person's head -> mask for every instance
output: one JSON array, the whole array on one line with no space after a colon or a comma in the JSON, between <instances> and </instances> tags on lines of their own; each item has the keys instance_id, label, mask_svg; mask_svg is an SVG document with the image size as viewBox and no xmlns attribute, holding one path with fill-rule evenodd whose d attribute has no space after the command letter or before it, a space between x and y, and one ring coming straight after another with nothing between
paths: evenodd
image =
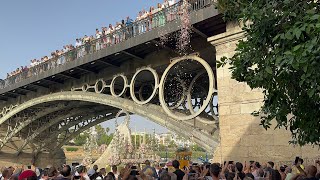
<instances>
[{"instance_id":1,"label":"person's head","mask_svg":"<svg viewBox=\"0 0 320 180\"><path fill-rule=\"evenodd\" d=\"M292 173L292 169L290 167L286 167L285 169L285 173L288 174L288 173Z\"/></svg>"},{"instance_id":2,"label":"person's head","mask_svg":"<svg viewBox=\"0 0 320 180\"><path fill-rule=\"evenodd\" d=\"M49 172L49 168L45 168L42 172L41 175L42 179L47 179L49 177L48 172Z\"/></svg>"},{"instance_id":3,"label":"person's head","mask_svg":"<svg viewBox=\"0 0 320 180\"><path fill-rule=\"evenodd\" d=\"M65 177L67 177L71 175L71 167L69 165L65 165L60 172L61 175Z\"/></svg>"},{"instance_id":4,"label":"person's head","mask_svg":"<svg viewBox=\"0 0 320 180\"><path fill-rule=\"evenodd\" d=\"M259 169L261 166L259 162L255 162L254 165L254 169Z\"/></svg>"},{"instance_id":5,"label":"person's head","mask_svg":"<svg viewBox=\"0 0 320 180\"><path fill-rule=\"evenodd\" d=\"M51 177L56 177L58 174L58 172L56 168L54 167L50 167L48 171L48 176Z\"/></svg>"},{"instance_id":6,"label":"person's head","mask_svg":"<svg viewBox=\"0 0 320 180\"><path fill-rule=\"evenodd\" d=\"M172 165L175 169L179 169L180 164L179 161L175 160L173 162L172 160Z\"/></svg>"},{"instance_id":7,"label":"person's head","mask_svg":"<svg viewBox=\"0 0 320 180\"><path fill-rule=\"evenodd\" d=\"M274 176L272 176L273 180L281 180L281 175L278 170L274 170Z\"/></svg>"},{"instance_id":8,"label":"person's head","mask_svg":"<svg viewBox=\"0 0 320 180\"><path fill-rule=\"evenodd\" d=\"M150 166L150 161L148 160L146 160L145 163L146 166Z\"/></svg>"},{"instance_id":9,"label":"person's head","mask_svg":"<svg viewBox=\"0 0 320 180\"><path fill-rule=\"evenodd\" d=\"M245 178L246 177L253 179L254 179L254 177L252 173L249 173L245 174Z\"/></svg>"},{"instance_id":10,"label":"person's head","mask_svg":"<svg viewBox=\"0 0 320 180\"><path fill-rule=\"evenodd\" d=\"M85 167L81 165L82 166L78 166L77 169L77 171L79 174L84 173L88 172L87 171L86 167Z\"/></svg>"},{"instance_id":11,"label":"person's head","mask_svg":"<svg viewBox=\"0 0 320 180\"><path fill-rule=\"evenodd\" d=\"M20 175L22 173L23 169L22 168L18 168L14 170L13 174L16 175Z\"/></svg>"},{"instance_id":12,"label":"person's head","mask_svg":"<svg viewBox=\"0 0 320 180\"><path fill-rule=\"evenodd\" d=\"M274 167L274 162L270 161L267 163L267 167L275 168Z\"/></svg>"},{"instance_id":13,"label":"person's head","mask_svg":"<svg viewBox=\"0 0 320 180\"><path fill-rule=\"evenodd\" d=\"M105 168L101 168L99 172L101 175L105 176L106 174L106 169Z\"/></svg>"},{"instance_id":14,"label":"person's head","mask_svg":"<svg viewBox=\"0 0 320 180\"><path fill-rule=\"evenodd\" d=\"M264 175L264 170L260 168L261 169L258 169L257 173L259 177L263 177Z\"/></svg>"},{"instance_id":15,"label":"person's head","mask_svg":"<svg viewBox=\"0 0 320 180\"><path fill-rule=\"evenodd\" d=\"M166 172L161 173L160 178L162 180L171 180L171 176L167 173L169 172L164 171Z\"/></svg>"},{"instance_id":16,"label":"person's head","mask_svg":"<svg viewBox=\"0 0 320 180\"><path fill-rule=\"evenodd\" d=\"M21 180L37 180L37 177L35 172L31 170L27 170L25 171L24 171L20 174L18 179Z\"/></svg>"},{"instance_id":17,"label":"person's head","mask_svg":"<svg viewBox=\"0 0 320 180\"><path fill-rule=\"evenodd\" d=\"M298 163L303 164L303 162L304 162L302 158L299 158L298 161Z\"/></svg>"},{"instance_id":18,"label":"person's head","mask_svg":"<svg viewBox=\"0 0 320 180\"><path fill-rule=\"evenodd\" d=\"M96 172L98 169L98 165L94 165L93 168Z\"/></svg>"},{"instance_id":19,"label":"person's head","mask_svg":"<svg viewBox=\"0 0 320 180\"><path fill-rule=\"evenodd\" d=\"M2 172L2 176L3 178L8 179L11 177L10 170L7 168L5 168Z\"/></svg>"},{"instance_id":20,"label":"person's head","mask_svg":"<svg viewBox=\"0 0 320 180\"><path fill-rule=\"evenodd\" d=\"M112 172L117 172L117 167L118 166L114 165L112 167Z\"/></svg>"},{"instance_id":21,"label":"person's head","mask_svg":"<svg viewBox=\"0 0 320 180\"><path fill-rule=\"evenodd\" d=\"M308 165L305 170L306 173L308 178L315 177L317 173L317 168L313 165Z\"/></svg>"},{"instance_id":22,"label":"person's head","mask_svg":"<svg viewBox=\"0 0 320 180\"><path fill-rule=\"evenodd\" d=\"M211 164L210 167L210 175L216 177L218 177L220 173L220 166L219 165L214 163L215 164Z\"/></svg>"},{"instance_id":23,"label":"person's head","mask_svg":"<svg viewBox=\"0 0 320 180\"><path fill-rule=\"evenodd\" d=\"M280 172L284 173L286 169L286 167L284 166L280 166Z\"/></svg>"},{"instance_id":24,"label":"person's head","mask_svg":"<svg viewBox=\"0 0 320 180\"><path fill-rule=\"evenodd\" d=\"M116 179L114 173L112 172L108 172L110 173L107 173L106 178L107 176L110 180L111 179L115 180Z\"/></svg>"},{"instance_id":25,"label":"person's head","mask_svg":"<svg viewBox=\"0 0 320 180\"><path fill-rule=\"evenodd\" d=\"M235 173L231 172L229 172L227 176L226 180L233 180L235 177Z\"/></svg>"},{"instance_id":26,"label":"person's head","mask_svg":"<svg viewBox=\"0 0 320 180\"><path fill-rule=\"evenodd\" d=\"M238 172L242 172L243 171L243 167L242 163L238 162L235 164L236 169Z\"/></svg>"}]
</instances>

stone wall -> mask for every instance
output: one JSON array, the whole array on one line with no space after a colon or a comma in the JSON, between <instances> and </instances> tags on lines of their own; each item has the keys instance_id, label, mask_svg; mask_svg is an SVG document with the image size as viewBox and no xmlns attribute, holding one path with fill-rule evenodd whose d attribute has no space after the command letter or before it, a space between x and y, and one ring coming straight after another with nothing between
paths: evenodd
<instances>
[{"instance_id":1,"label":"stone wall","mask_svg":"<svg viewBox=\"0 0 320 180\"><path fill-rule=\"evenodd\" d=\"M290 132L283 129L272 130L273 128L267 131L260 126L260 119L251 115L253 111L257 110L262 106L263 96L261 89L256 89L252 90L249 86L244 83L241 83L231 78L231 73L227 66L217 69L217 81L219 104L220 126L220 144L214 153L214 162L222 162L226 160L243 161L256 160L261 162L265 162L271 160L275 162L288 163L292 162L296 156L300 156L306 159L312 159L318 156L319 154L318 148L306 147L294 147L288 143L290 140ZM244 34L238 24L234 23L227 23L227 32L208 38L208 40L216 48L216 59L220 60L223 56L230 57L234 55L237 41L244 38Z\"/></svg>"}]
</instances>

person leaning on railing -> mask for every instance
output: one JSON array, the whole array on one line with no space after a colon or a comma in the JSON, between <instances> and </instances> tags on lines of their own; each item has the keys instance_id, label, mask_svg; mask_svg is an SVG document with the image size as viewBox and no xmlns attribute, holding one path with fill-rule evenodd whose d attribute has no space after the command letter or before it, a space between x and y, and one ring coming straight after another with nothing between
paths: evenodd
<instances>
[{"instance_id":1,"label":"person leaning on railing","mask_svg":"<svg viewBox=\"0 0 320 180\"><path fill-rule=\"evenodd\" d=\"M127 31L127 33L125 37L125 39L128 39L129 37L133 37L134 35L133 20L128 16L127 16L125 25L127 29L126 33Z\"/></svg>"}]
</instances>

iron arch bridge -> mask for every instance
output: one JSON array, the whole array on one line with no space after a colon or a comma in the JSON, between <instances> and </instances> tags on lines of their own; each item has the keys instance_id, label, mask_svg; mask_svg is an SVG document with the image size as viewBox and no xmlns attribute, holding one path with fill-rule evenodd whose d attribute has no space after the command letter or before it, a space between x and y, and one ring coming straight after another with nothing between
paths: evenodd
<instances>
[{"instance_id":1,"label":"iron arch bridge","mask_svg":"<svg viewBox=\"0 0 320 180\"><path fill-rule=\"evenodd\" d=\"M30 151L35 154L46 151L54 153L65 144L82 132L96 125L108 120L115 118L119 109L144 117L186 138L188 138L206 149L207 151L212 152L218 143L218 113L217 109L215 79L213 71L209 64L205 60L195 55L173 59L167 68L163 69L154 69L151 67L143 67L138 69L132 76L121 74L115 75L111 81L99 79L93 84L84 84L79 87L74 87L68 91L49 94L18 104L3 108L0 114L0 124L2 129L7 128L2 135L0 143L0 150L7 148L15 150L18 157L23 151Z\"/></svg>"}]
</instances>

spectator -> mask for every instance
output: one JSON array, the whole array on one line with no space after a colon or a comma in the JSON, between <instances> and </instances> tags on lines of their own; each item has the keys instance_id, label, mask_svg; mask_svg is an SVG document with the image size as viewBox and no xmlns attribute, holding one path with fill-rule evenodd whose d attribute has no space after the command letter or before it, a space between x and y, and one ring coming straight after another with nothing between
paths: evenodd
<instances>
[{"instance_id":1,"label":"spectator","mask_svg":"<svg viewBox=\"0 0 320 180\"><path fill-rule=\"evenodd\" d=\"M98 30L100 29L96 29L96 35L95 33L96 41L96 51L99 51L101 48L101 39L100 39L102 35L102 33Z\"/></svg>"},{"instance_id":2,"label":"spectator","mask_svg":"<svg viewBox=\"0 0 320 180\"><path fill-rule=\"evenodd\" d=\"M245 175L243 171L243 167L242 163L238 162L235 164L236 172L237 172L237 176L241 179L244 179Z\"/></svg>"},{"instance_id":3,"label":"spectator","mask_svg":"<svg viewBox=\"0 0 320 180\"><path fill-rule=\"evenodd\" d=\"M107 36L107 41L109 47L112 43L114 38L113 37L114 28L111 23L110 25L109 23L109 28L107 30L107 34L106 32Z\"/></svg>"},{"instance_id":4,"label":"spectator","mask_svg":"<svg viewBox=\"0 0 320 180\"><path fill-rule=\"evenodd\" d=\"M177 175L177 180L182 180L185 174L182 170L179 169L180 164L179 161L175 160L172 162L172 166L174 167L175 171L173 173Z\"/></svg>"},{"instance_id":5,"label":"spectator","mask_svg":"<svg viewBox=\"0 0 320 180\"><path fill-rule=\"evenodd\" d=\"M104 179L106 175L106 169L105 168L101 168L99 172L99 177L100 175L101 179Z\"/></svg>"},{"instance_id":6,"label":"spectator","mask_svg":"<svg viewBox=\"0 0 320 180\"><path fill-rule=\"evenodd\" d=\"M305 179L308 180L317 180L316 176L317 172L317 168L313 165L308 165L305 170L305 174L307 178Z\"/></svg>"},{"instance_id":7,"label":"spectator","mask_svg":"<svg viewBox=\"0 0 320 180\"><path fill-rule=\"evenodd\" d=\"M65 165L60 172L60 175L55 179L60 180L71 180L71 167L69 165Z\"/></svg>"},{"instance_id":8,"label":"spectator","mask_svg":"<svg viewBox=\"0 0 320 180\"><path fill-rule=\"evenodd\" d=\"M7 168L5 168L2 172L2 176L1 180L9 180L12 174L12 172Z\"/></svg>"},{"instance_id":9,"label":"spectator","mask_svg":"<svg viewBox=\"0 0 320 180\"><path fill-rule=\"evenodd\" d=\"M210 167L210 174L212 178L212 180L219 180L220 172L221 170L219 165L215 163L213 164L211 164Z\"/></svg>"},{"instance_id":10,"label":"spectator","mask_svg":"<svg viewBox=\"0 0 320 180\"><path fill-rule=\"evenodd\" d=\"M119 173L118 175L117 166L113 165L112 168L112 172L116 180L117 178L118 180Z\"/></svg>"},{"instance_id":11,"label":"spectator","mask_svg":"<svg viewBox=\"0 0 320 180\"><path fill-rule=\"evenodd\" d=\"M154 178L157 179L158 177L156 171L156 170L153 166L152 168L149 160L146 160L145 163L146 167L141 171L146 174L148 172L147 176L148 175L149 175Z\"/></svg>"},{"instance_id":12,"label":"spectator","mask_svg":"<svg viewBox=\"0 0 320 180\"><path fill-rule=\"evenodd\" d=\"M280 171L279 172L281 176L281 180L285 180L286 179L286 175L285 170L286 172L286 166L285 165L280 167Z\"/></svg>"},{"instance_id":13,"label":"spectator","mask_svg":"<svg viewBox=\"0 0 320 180\"><path fill-rule=\"evenodd\" d=\"M37 180L37 177L35 172L31 170L25 170L27 171L23 171L19 176L19 180Z\"/></svg>"},{"instance_id":14,"label":"spectator","mask_svg":"<svg viewBox=\"0 0 320 180\"><path fill-rule=\"evenodd\" d=\"M80 39L76 39L75 47L77 48L77 58L79 58L83 56L82 52L82 48L80 48L82 45L82 41ZM53 55L54 57L54 54Z\"/></svg>"},{"instance_id":15,"label":"spectator","mask_svg":"<svg viewBox=\"0 0 320 180\"><path fill-rule=\"evenodd\" d=\"M270 160L267 164L267 167L269 167L273 169L274 169L274 163L271 161Z\"/></svg>"},{"instance_id":16,"label":"spectator","mask_svg":"<svg viewBox=\"0 0 320 180\"><path fill-rule=\"evenodd\" d=\"M130 38L128 37L133 37L134 35L133 21L128 15L126 19L126 24L125 25L127 28L127 32L126 39Z\"/></svg>"},{"instance_id":17,"label":"spectator","mask_svg":"<svg viewBox=\"0 0 320 180\"><path fill-rule=\"evenodd\" d=\"M87 173L87 170L84 166L80 165L79 167L78 165L77 172L81 178L83 180L90 180L90 179Z\"/></svg>"},{"instance_id":18,"label":"spectator","mask_svg":"<svg viewBox=\"0 0 320 180\"><path fill-rule=\"evenodd\" d=\"M292 176L293 176L292 171L293 170L289 167L286 167L285 171L286 175L286 180L291 180Z\"/></svg>"},{"instance_id":19,"label":"spectator","mask_svg":"<svg viewBox=\"0 0 320 180\"><path fill-rule=\"evenodd\" d=\"M86 34L82 40L83 45L84 43L85 53L85 54L89 54L90 50L90 39Z\"/></svg>"},{"instance_id":20,"label":"spectator","mask_svg":"<svg viewBox=\"0 0 320 180\"><path fill-rule=\"evenodd\" d=\"M50 167L48 170L48 175L49 179L53 179L57 177L58 176L58 172L56 168L54 167Z\"/></svg>"}]
</instances>

